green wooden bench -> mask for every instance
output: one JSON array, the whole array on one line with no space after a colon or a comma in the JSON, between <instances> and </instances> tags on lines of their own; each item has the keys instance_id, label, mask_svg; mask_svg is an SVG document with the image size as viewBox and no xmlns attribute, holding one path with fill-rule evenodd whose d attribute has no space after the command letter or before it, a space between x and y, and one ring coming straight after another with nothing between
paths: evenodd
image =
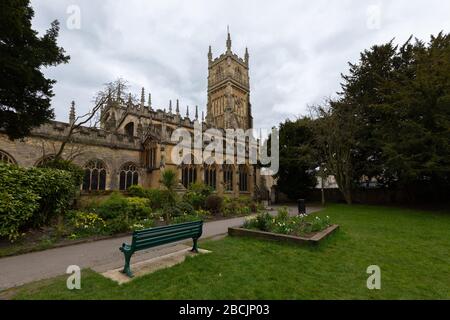
<instances>
[{"instance_id":1,"label":"green wooden bench","mask_svg":"<svg viewBox=\"0 0 450 320\"><path fill-rule=\"evenodd\" d=\"M198 249L197 242L202 234L203 221L195 221L193 222L189 222L145 229L133 232L131 245L123 243L119 249L124 253L125 259L125 264L122 272L131 277L133 277L130 266L130 260L132 255L137 251L146 249L169 243L191 238L193 239L193 247L191 251L198 253Z\"/></svg>"}]
</instances>

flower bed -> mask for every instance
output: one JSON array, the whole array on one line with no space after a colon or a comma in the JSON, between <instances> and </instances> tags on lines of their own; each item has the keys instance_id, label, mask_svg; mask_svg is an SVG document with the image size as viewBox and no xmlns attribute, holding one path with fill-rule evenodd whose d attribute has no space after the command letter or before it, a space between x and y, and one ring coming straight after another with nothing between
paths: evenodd
<instances>
[{"instance_id":1,"label":"flower bed","mask_svg":"<svg viewBox=\"0 0 450 320\"><path fill-rule=\"evenodd\" d=\"M286 241L298 243L305 243L316 244L338 229L339 225L332 225L328 216L325 217L301 215L290 217L286 208L281 208L275 217L266 212L250 218L246 220L242 228L229 228L229 234L233 236L248 236L276 240Z\"/></svg>"},{"instance_id":2,"label":"flower bed","mask_svg":"<svg viewBox=\"0 0 450 320\"><path fill-rule=\"evenodd\" d=\"M39 228L21 229L22 236L13 243L7 238L0 238L0 257L45 249L60 246L130 234L133 231L161 225L174 224L196 220L211 221L244 216L255 213L261 209L260 205L248 197L236 198L223 198L211 193L208 187L200 184L196 184L189 188L187 193L183 196L179 196L164 189L146 189L139 186L130 187L127 193L113 192L109 195L100 199L94 197L87 201L82 201L72 208L66 207L64 213L53 219L47 224Z\"/></svg>"}]
</instances>

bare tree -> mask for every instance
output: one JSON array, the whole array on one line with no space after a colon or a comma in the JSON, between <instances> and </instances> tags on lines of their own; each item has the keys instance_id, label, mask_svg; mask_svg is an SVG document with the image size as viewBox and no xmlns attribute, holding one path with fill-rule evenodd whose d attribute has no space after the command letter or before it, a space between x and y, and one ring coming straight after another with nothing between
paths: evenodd
<instances>
[{"instance_id":1,"label":"bare tree","mask_svg":"<svg viewBox=\"0 0 450 320\"><path fill-rule=\"evenodd\" d=\"M103 106L107 103L109 99L114 99L125 101L126 91L128 88L127 82L120 78L112 82L105 84L105 88L97 93L93 101L94 105L88 112L80 116L75 117L69 124L69 129L67 133L64 137L59 147L59 149L55 154L55 159L61 159L64 151L69 143L72 142L75 134L79 133L82 127L86 127L97 128L100 121L100 112ZM72 160L77 156L83 147L71 145L67 159Z\"/></svg>"},{"instance_id":2,"label":"bare tree","mask_svg":"<svg viewBox=\"0 0 450 320\"><path fill-rule=\"evenodd\" d=\"M352 193L354 178L355 178L352 154L356 143L355 138L355 134L357 127L356 121L352 106L342 101L334 101L330 100L323 106L317 106L313 107L316 116L315 123L315 139L317 147L323 158L325 167L329 173L334 175L339 188L348 204L352 204Z\"/></svg>"}]
</instances>

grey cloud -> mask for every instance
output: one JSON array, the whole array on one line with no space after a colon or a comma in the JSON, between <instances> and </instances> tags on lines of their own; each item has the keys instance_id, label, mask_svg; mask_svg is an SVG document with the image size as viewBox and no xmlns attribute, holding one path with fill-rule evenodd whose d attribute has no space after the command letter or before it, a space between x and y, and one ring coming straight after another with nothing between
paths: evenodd
<instances>
[{"instance_id":1,"label":"grey cloud","mask_svg":"<svg viewBox=\"0 0 450 320\"><path fill-rule=\"evenodd\" d=\"M208 44L212 46L214 56L220 55L225 49L226 25L230 25L234 51L242 56L247 45L250 53L251 100L256 127L271 127L286 119L307 113L307 105L320 102L340 89L340 73L348 70L347 62L357 60L360 51L374 44L386 42L395 37L401 43L412 33L423 39L442 30L450 31L450 1L425 1L387 0L299 1L287 0L275 2L225 0L221 1L194 0L152 1L141 0L117 1L62 0L58 1L34 0L35 18L32 25L40 32L44 32L55 18L61 21L60 43L72 57L69 64L47 69L45 74L57 80L54 90L55 94L52 103L58 120L67 120L69 101L76 100L79 113L87 110L95 93L107 82L122 77L129 81L133 93L139 95L142 85L151 92L154 105L167 108L169 99L180 99L181 107L199 105L200 109L205 109L206 100ZM74 4L81 8L82 30L70 30L66 28L67 7ZM379 5L381 9L380 29L374 30L367 29L367 8L371 5Z\"/></svg>"}]
</instances>

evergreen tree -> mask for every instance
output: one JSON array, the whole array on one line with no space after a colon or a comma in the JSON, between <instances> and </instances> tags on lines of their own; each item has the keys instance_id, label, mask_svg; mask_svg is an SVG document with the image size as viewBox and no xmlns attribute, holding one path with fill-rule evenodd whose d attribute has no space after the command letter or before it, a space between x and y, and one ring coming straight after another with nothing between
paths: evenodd
<instances>
[{"instance_id":1,"label":"evergreen tree","mask_svg":"<svg viewBox=\"0 0 450 320\"><path fill-rule=\"evenodd\" d=\"M395 60L397 65L395 81L391 81L392 94L385 98L390 102L385 106L380 106L386 120L384 128L385 132L383 137L384 142L383 151L386 156L386 169L397 176L399 184L403 186L413 184L450 185L450 36L440 33L437 37L432 36L429 45L417 40L414 45L409 43L400 50Z\"/></svg>"},{"instance_id":2,"label":"evergreen tree","mask_svg":"<svg viewBox=\"0 0 450 320\"><path fill-rule=\"evenodd\" d=\"M352 105L358 126L354 137L357 142L353 153L355 157L355 179L359 179L363 176L375 177L387 186L407 188L425 184L438 189L444 186L450 186L450 36L442 33L432 36L430 42L426 44L416 39L414 43L410 39L400 47L393 45L392 41L384 45L376 46L363 52L357 64L350 64L349 74L343 76L344 82L342 86L341 101Z\"/></svg>"},{"instance_id":3,"label":"evergreen tree","mask_svg":"<svg viewBox=\"0 0 450 320\"><path fill-rule=\"evenodd\" d=\"M287 121L280 124L279 139L279 156L280 166L277 175L277 185L280 191L284 193L291 199L296 199L302 196L317 184L315 168L319 166L313 144L313 132L311 126L312 120L305 118L294 121Z\"/></svg>"},{"instance_id":4,"label":"evergreen tree","mask_svg":"<svg viewBox=\"0 0 450 320\"><path fill-rule=\"evenodd\" d=\"M39 37L37 32L32 29L31 21L35 13L27 0L1 0L0 5L0 68L1 72L0 83L0 128L6 132L11 139L21 138L29 134L31 129L48 121L54 117L53 109L50 108L50 102L53 95L52 88L56 81L45 78L42 72L42 67L55 66L61 63L67 63L69 59L62 48L58 47L56 42L59 30L58 21L52 22L50 27L43 36Z\"/></svg>"}]
</instances>

